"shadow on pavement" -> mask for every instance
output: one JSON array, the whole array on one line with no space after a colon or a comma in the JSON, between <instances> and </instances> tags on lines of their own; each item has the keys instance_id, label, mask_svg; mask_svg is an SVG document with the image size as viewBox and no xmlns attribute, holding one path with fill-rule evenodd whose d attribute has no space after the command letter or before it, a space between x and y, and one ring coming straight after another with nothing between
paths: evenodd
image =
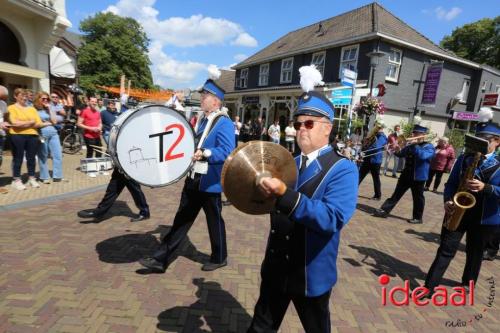
<instances>
[{"instance_id":1,"label":"shadow on pavement","mask_svg":"<svg viewBox=\"0 0 500 333\"><path fill-rule=\"evenodd\" d=\"M371 272L378 277L383 274L386 274L392 277L398 277L402 280L408 280L410 284L410 288L413 289L421 285L416 279L424 281L426 276L426 272L422 271L420 267L410 264L378 250L377 249L353 245L348 245L357 251L364 256L360 263L372 267ZM457 286L461 283L452 280L443 278L440 285L451 286ZM360 266L352 262L358 262L351 258L344 258L344 260L354 266ZM373 260L368 261L369 257ZM429 262L429 268L432 263ZM378 283L378 281L374 281L374 283Z\"/></svg>"},{"instance_id":2,"label":"shadow on pavement","mask_svg":"<svg viewBox=\"0 0 500 333\"><path fill-rule=\"evenodd\" d=\"M423 240L427 242L432 242L438 244L440 244L440 234L439 234L432 232L422 232L416 231L412 229L409 229L405 230L405 233L419 237L419 239ZM460 243L458 250L464 252L466 251L464 243Z\"/></svg>"},{"instance_id":3,"label":"shadow on pavement","mask_svg":"<svg viewBox=\"0 0 500 333\"><path fill-rule=\"evenodd\" d=\"M371 215L373 215L378 208L375 208L371 206L365 204L359 203L357 203L356 208L361 211ZM388 217L393 217L393 218L405 221L407 221L407 219L396 215L390 214L389 213ZM379 206L381 206L383 202L384 201L381 201ZM373 202L377 202L379 201L375 201Z\"/></svg>"},{"instance_id":4,"label":"shadow on pavement","mask_svg":"<svg viewBox=\"0 0 500 333\"><path fill-rule=\"evenodd\" d=\"M170 332L245 332L250 325L252 318L238 301L227 291L222 289L219 283L211 281L206 281L202 278L195 278L192 283L199 288L196 292L198 299L195 303L188 306L178 306L165 310L158 315L158 320L157 329Z\"/></svg>"},{"instance_id":5,"label":"shadow on pavement","mask_svg":"<svg viewBox=\"0 0 500 333\"><path fill-rule=\"evenodd\" d=\"M123 216L132 218L138 216L130 208L126 201L117 200L108 211L101 218L82 220L78 223L85 224L94 224L102 222L116 216ZM88 210L93 210L91 209L85 209Z\"/></svg>"},{"instance_id":6,"label":"shadow on pavement","mask_svg":"<svg viewBox=\"0 0 500 333\"><path fill-rule=\"evenodd\" d=\"M135 262L144 257L149 256L159 247L160 243L154 235L159 232L161 240L168 233L171 227L161 225L155 230L139 234L128 234L111 238L96 244L96 250L101 261L114 264L129 263ZM180 255L198 263L204 263L210 260L210 256L198 251L187 237L186 240L180 245L174 260Z\"/></svg>"}]
</instances>

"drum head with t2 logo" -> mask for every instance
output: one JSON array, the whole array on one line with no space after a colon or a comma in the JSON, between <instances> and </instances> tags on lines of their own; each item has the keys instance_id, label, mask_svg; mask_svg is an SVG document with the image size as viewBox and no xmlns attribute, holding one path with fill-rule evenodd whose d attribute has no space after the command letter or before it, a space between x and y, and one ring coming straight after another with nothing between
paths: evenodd
<instances>
[{"instance_id":1,"label":"drum head with t2 logo","mask_svg":"<svg viewBox=\"0 0 500 333\"><path fill-rule=\"evenodd\" d=\"M128 111L117 118L110 132L109 149L112 159L124 174L141 184L151 187L165 186L180 180L190 169L195 149L194 133L189 123L181 113L161 105L151 105Z\"/></svg>"}]
</instances>

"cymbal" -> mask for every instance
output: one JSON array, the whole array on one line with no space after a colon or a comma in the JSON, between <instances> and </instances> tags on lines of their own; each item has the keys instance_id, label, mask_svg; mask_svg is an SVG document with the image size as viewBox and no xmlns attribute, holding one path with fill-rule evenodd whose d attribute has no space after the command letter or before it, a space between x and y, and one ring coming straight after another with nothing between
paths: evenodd
<instances>
[{"instance_id":1,"label":"cymbal","mask_svg":"<svg viewBox=\"0 0 500 333\"><path fill-rule=\"evenodd\" d=\"M254 215L270 213L274 206L277 199L273 198L266 198L257 186L259 180L263 177L274 177L279 179L289 186L293 187L296 181L297 173L296 165L292 155L283 147L274 143L262 141L251 141L241 145L230 154L224 164L221 177L223 190L229 201L239 210L245 213Z\"/></svg>"}]
</instances>

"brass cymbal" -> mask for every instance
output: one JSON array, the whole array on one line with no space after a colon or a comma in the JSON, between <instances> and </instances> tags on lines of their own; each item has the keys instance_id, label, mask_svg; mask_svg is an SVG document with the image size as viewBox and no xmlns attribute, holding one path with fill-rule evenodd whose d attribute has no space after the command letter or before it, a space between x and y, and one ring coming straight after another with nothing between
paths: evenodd
<instances>
[{"instance_id":1,"label":"brass cymbal","mask_svg":"<svg viewBox=\"0 0 500 333\"><path fill-rule=\"evenodd\" d=\"M266 198L257 186L258 180L265 176L278 178L289 186L293 187L296 181L297 172L295 162L291 154L283 147L274 143L262 141L251 141L241 145L230 154L224 164L221 177L223 190L229 201L239 210L245 213L254 215L270 213L275 204L276 199L270 198Z\"/></svg>"}]
</instances>

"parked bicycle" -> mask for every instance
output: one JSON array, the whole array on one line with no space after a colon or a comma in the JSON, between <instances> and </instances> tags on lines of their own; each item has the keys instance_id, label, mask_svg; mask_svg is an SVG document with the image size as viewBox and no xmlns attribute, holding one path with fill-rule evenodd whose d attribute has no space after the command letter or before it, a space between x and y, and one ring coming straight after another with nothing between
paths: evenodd
<instances>
[{"instance_id":1,"label":"parked bicycle","mask_svg":"<svg viewBox=\"0 0 500 333\"><path fill-rule=\"evenodd\" d=\"M83 143L83 139L76 124L76 119L65 120L63 130L62 128L61 133L63 152L69 154L74 154L78 153L82 149Z\"/></svg>"}]
</instances>

